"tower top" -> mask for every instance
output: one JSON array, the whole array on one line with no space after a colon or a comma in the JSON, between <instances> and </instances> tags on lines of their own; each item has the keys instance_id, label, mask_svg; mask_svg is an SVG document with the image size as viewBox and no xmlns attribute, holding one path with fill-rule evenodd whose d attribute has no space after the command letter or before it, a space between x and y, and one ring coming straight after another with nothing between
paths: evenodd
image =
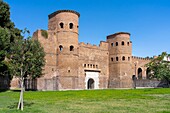
<instances>
[{"instance_id":1,"label":"tower top","mask_svg":"<svg viewBox=\"0 0 170 113\"><path fill-rule=\"evenodd\" d=\"M129 35L130 37L130 33L126 32L120 32L107 36L107 39L112 38L118 35L125 34Z\"/></svg>"},{"instance_id":2,"label":"tower top","mask_svg":"<svg viewBox=\"0 0 170 113\"><path fill-rule=\"evenodd\" d=\"M73 13L77 15L79 18L80 16L81 15L77 12L73 10L60 10L53 12L53 13L48 15L49 19L60 13L65 12Z\"/></svg>"}]
</instances>

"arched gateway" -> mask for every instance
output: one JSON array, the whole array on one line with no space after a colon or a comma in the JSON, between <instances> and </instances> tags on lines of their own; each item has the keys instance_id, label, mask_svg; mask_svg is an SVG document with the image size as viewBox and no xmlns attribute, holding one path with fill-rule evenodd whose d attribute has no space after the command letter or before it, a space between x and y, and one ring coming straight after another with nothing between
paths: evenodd
<instances>
[{"instance_id":1,"label":"arched gateway","mask_svg":"<svg viewBox=\"0 0 170 113\"><path fill-rule=\"evenodd\" d=\"M87 88L90 89L94 89L94 86L95 82L91 77L88 81Z\"/></svg>"},{"instance_id":2,"label":"arched gateway","mask_svg":"<svg viewBox=\"0 0 170 113\"><path fill-rule=\"evenodd\" d=\"M99 72L96 72L92 71L94 72L90 71L86 71L85 74L86 72L85 77L85 89L99 89Z\"/></svg>"}]
</instances>

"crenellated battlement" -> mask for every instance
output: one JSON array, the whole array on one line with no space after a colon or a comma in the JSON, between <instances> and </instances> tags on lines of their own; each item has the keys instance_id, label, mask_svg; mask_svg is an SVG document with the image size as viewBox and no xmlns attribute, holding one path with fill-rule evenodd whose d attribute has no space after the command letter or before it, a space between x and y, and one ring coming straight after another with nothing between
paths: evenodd
<instances>
[{"instance_id":1,"label":"crenellated battlement","mask_svg":"<svg viewBox=\"0 0 170 113\"><path fill-rule=\"evenodd\" d=\"M79 18L80 16L81 15L77 12L72 10L59 10L52 13L53 14L48 15L49 19L54 17L56 15L60 13L64 13L62 12L69 13L73 13L77 15Z\"/></svg>"},{"instance_id":2,"label":"crenellated battlement","mask_svg":"<svg viewBox=\"0 0 170 113\"><path fill-rule=\"evenodd\" d=\"M125 35L130 36L130 33L126 32L119 32L112 34L108 36L107 35L107 39L115 38L117 36L121 35Z\"/></svg>"},{"instance_id":3,"label":"crenellated battlement","mask_svg":"<svg viewBox=\"0 0 170 113\"><path fill-rule=\"evenodd\" d=\"M152 60L149 58L145 58L136 56L132 56L132 59L143 60Z\"/></svg>"},{"instance_id":4,"label":"crenellated battlement","mask_svg":"<svg viewBox=\"0 0 170 113\"><path fill-rule=\"evenodd\" d=\"M103 41L101 41L99 45L97 45L93 44L93 45L89 43L85 44L84 42L80 42L79 45L80 46L81 46L93 49L101 49L108 50L108 43Z\"/></svg>"}]
</instances>

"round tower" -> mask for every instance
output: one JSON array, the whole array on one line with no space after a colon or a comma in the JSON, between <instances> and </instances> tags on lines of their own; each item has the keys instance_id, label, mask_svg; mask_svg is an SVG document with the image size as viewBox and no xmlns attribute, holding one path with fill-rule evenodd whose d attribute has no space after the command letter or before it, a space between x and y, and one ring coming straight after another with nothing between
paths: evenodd
<instances>
[{"instance_id":1,"label":"round tower","mask_svg":"<svg viewBox=\"0 0 170 113\"><path fill-rule=\"evenodd\" d=\"M132 44L130 40L130 33L123 32L119 32L112 35L107 36L107 41L109 44L109 88L113 88L117 87L122 88L128 87L132 87L132 69L131 64L132 58L131 60L132 52Z\"/></svg>"},{"instance_id":2,"label":"round tower","mask_svg":"<svg viewBox=\"0 0 170 113\"><path fill-rule=\"evenodd\" d=\"M59 10L49 15L48 30L50 32L54 32L54 33L56 36L58 43L58 44L62 44L63 46L67 47L67 45L73 44L73 46L77 47L78 43L78 26L79 28L78 22L80 15L78 12L70 10Z\"/></svg>"},{"instance_id":3,"label":"round tower","mask_svg":"<svg viewBox=\"0 0 170 113\"><path fill-rule=\"evenodd\" d=\"M78 23L80 15L78 12L70 10L59 10L49 15L48 31L53 34L53 36L56 40L56 50L57 56L56 60L57 60L56 64L58 71L59 69L60 83L62 89L73 89L77 87L75 83L73 82L78 75L78 35L78 30L79 26Z\"/></svg>"}]
</instances>

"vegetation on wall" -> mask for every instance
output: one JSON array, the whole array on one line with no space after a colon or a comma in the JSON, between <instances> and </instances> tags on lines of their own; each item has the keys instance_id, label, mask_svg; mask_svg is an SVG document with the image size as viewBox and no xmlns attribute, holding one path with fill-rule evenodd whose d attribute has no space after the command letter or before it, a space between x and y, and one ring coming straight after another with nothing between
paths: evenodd
<instances>
[{"instance_id":1,"label":"vegetation on wall","mask_svg":"<svg viewBox=\"0 0 170 113\"><path fill-rule=\"evenodd\" d=\"M41 30L41 35L47 39L48 37L48 32L45 30Z\"/></svg>"}]
</instances>

